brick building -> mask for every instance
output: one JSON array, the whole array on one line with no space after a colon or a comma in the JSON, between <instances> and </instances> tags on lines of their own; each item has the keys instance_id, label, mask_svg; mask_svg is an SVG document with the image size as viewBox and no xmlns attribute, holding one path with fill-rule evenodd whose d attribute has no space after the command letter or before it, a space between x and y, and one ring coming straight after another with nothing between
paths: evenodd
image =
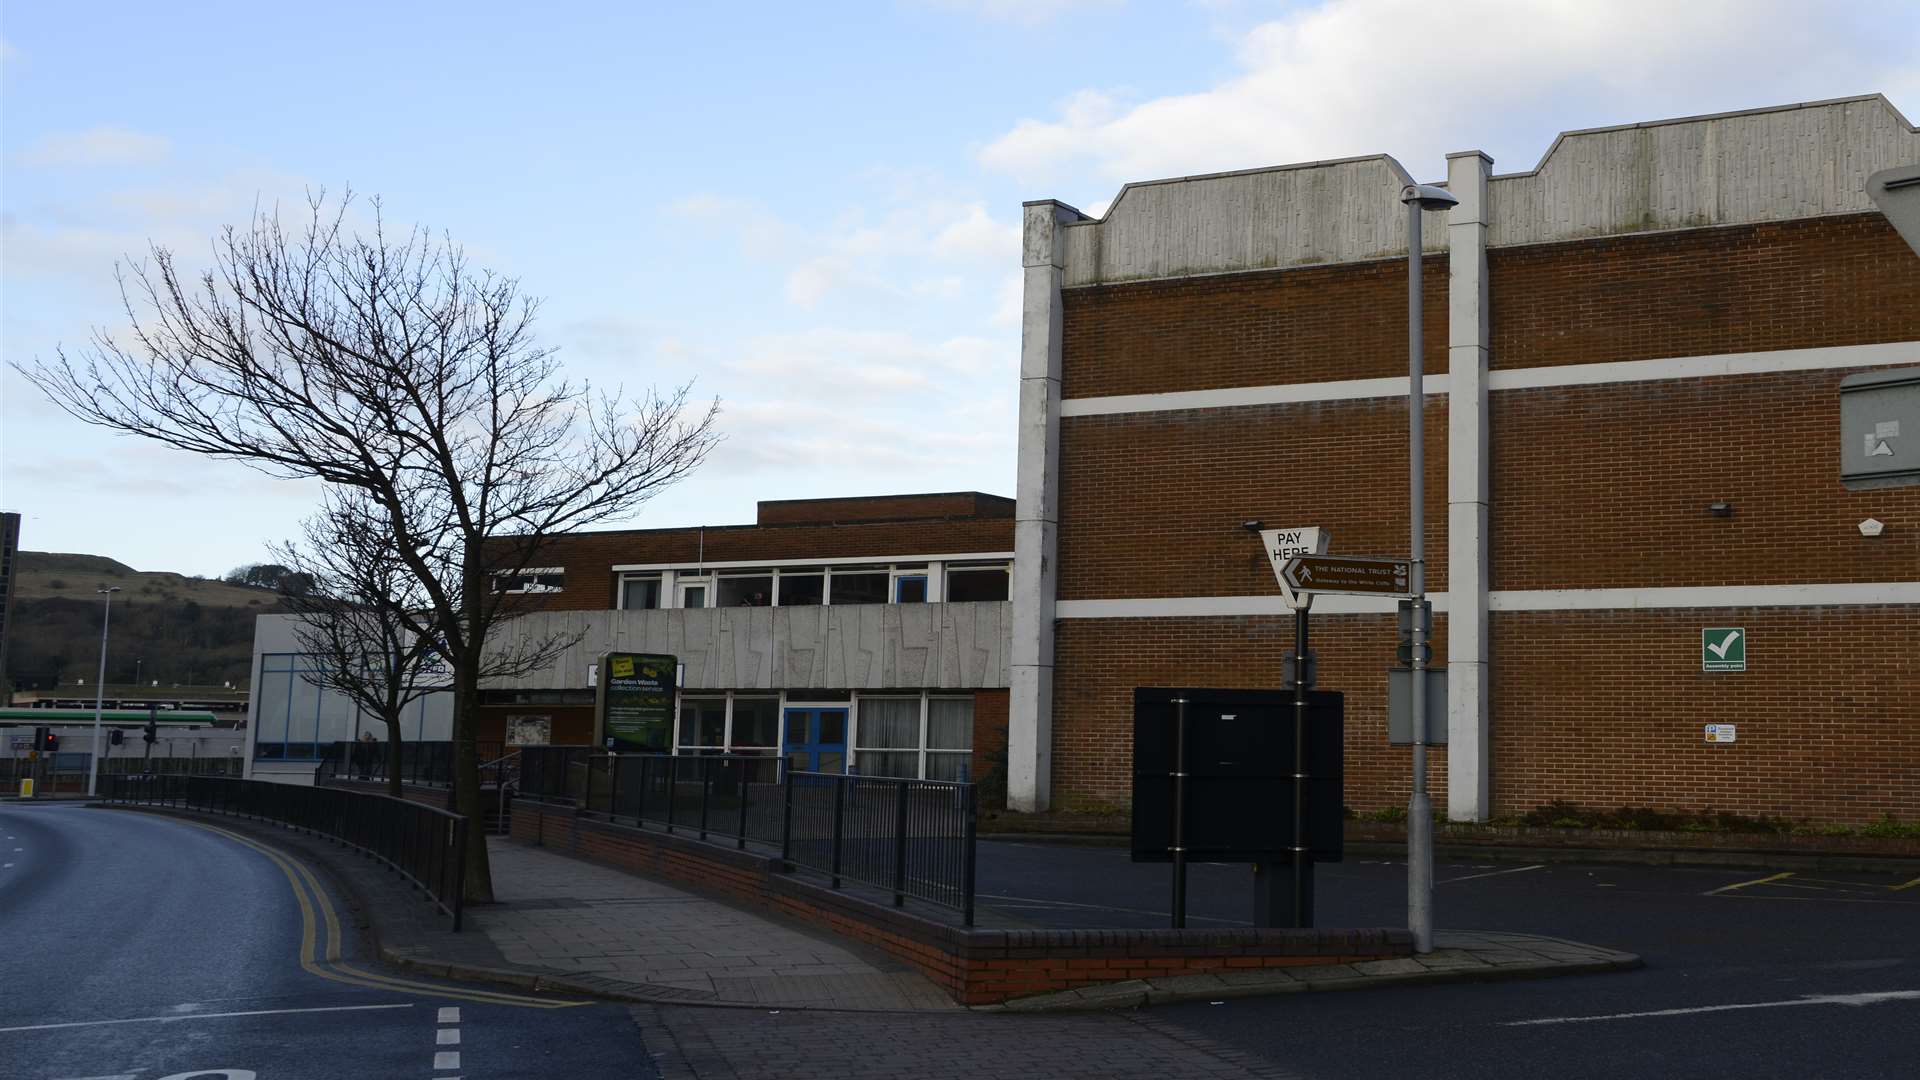
<instances>
[{"instance_id":1,"label":"brick building","mask_svg":"<svg viewBox=\"0 0 1920 1080\"><path fill-rule=\"evenodd\" d=\"M1840 384L1851 375L1920 367L1920 258L1868 198L1869 175L1920 162L1920 134L1881 96L1563 134L1532 171L1499 175L1481 152L1450 155L1445 183L1460 205L1424 218L1428 585L1436 610L1435 664L1449 669L1448 749L1434 755L1435 802L1463 821L1527 811L1548 802L1783 815L1841 822L1920 817L1920 487L1842 483L1848 453L1920 455L1920 430L1850 449L1841 440ZM1406 170L1383 156L1127 185L1099 220L1054 201L1026 205L1025 296L1009 766L1015 807L1113 807L1128 798L1130 689L1150 685L1276 686L1292 623L1248 520L1331 529L1335 553L1404 555L1407 549ZM1384 698L1396 637L1392 601L1327 595L1313 609L1321 686L1346 691L1348 804L1361 809L1406 804L1410 752L1387 746ZM1703 647L1741 631L1745 671L1705 671ZM1706 742L1707 723L1736 724L1736 742Z\"/></svg>"},{"instance_id":2,"label":"brick building","mask_svg":"<svg viewBox=\"0 0 1920 1080\"><path fill-rule=\"evenodd\" d=\"M595 664L608 651L675 655L683 667L674 752L784 754L800 768L946 779L1001 779L1006 725L1014 503L1009 499L967 492L866 498L762 501L753 525L585 532L560 537L543 548L537 563L501 587L524 592L535 611L509 623L523 636L578 639L548 670L484 690L481 740L500 740L509 729L539 732L552 744L592 743Z\"/></svg>"}]
</instances>

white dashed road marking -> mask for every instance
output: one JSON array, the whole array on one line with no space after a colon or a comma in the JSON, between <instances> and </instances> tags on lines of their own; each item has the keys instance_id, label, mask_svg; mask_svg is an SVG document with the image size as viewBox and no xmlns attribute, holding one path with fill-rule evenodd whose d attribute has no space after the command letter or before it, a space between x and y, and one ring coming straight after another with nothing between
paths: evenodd
<instances>
[{"instance_id":1,"label":"white dashed road marking","mask_svg":"<svg viewBox=\"0 0 1920 1080\"><path fill-rule=\"evenodd\" d=\"M437 1071L446 1070L456 1070L460 1068L460 1054L456 1051L435 1052L433 1068Z\"/></svg>"},{"instance_id":2,"label":"white dashed road marking","mask_svg":"<svg viewBox=\"0 0 1920 1080\"><path fill-rule=\"evenodd\" d=\"M1728 1011L1822 1005L1834 1005L1858 1007L1896 1001L1920 1000L1920 990L1908 990L1837 995L1806 995L1797 999L1706 1006L1611 1014L1546 1018L1507 1022L1504 1026L1530 1026L1688 1015Z\"/></svg>"},{"instance_id":3,"label":"white dashed road marking","mask_svg":"<svg viewBox=\"0 0 1920 1080\"><path fill-rule=\"evenodd\" d=\"M442 1007L438 1009L437 1022L441 1025L436 1032L436 1046L458 1046L461 1042L461 1033L458 1024L460 1020L460 1009L456 1007ZM434 1071L457 1070L461 1068L461 1054L457 1051L436 1051L433 1065ZM460 1080L460 1077L440 1077L436 1080Z\"/></svg>"},{"instance_id":4,"label":"white dashed road marking","mask_svg":"<svg viewBox=\"0 0 1920 1080\"><path fill-rule=\"evenodd\" d=\"M456 1024L460 1022L460 1007L441 1007L438 1011L438 1024Z\"/></svg>"},{"instance_id":5,"label":"white dashed road marking","mask_svg":"<svg viewBox=\"0 0 1920 1080\"><path fill-rule=\"evenodd\" d=\"M461 1041L459 1028L442 1028L437 1032L436 1045L446 1046L459 1045Z\"/></svg>"}]
</instances>

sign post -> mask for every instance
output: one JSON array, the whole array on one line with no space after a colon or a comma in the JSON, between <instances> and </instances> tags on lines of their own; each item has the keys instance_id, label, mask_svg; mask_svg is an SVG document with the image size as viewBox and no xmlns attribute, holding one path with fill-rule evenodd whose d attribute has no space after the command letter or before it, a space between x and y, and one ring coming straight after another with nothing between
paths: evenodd
<instances>
[{"instance_id":1,"label":"sign post","mask_svg":"<svg viewBox=\"0 0 1920 1080\"><path fill-rule=\"evenodd\" d=\"M1315 666L1309 647L1309 614L1313 593L1297 590L1289 581L1284 570L1296 557L1324 555L1332 539L1330 531L1315 527L1264 530L1260 531L1282 593L1295 615L1295 640L1291 679L1294 696L1294 789L1290 921L1295 928L1313 926L1313 895L1312 862L1306 841L1307 827L1308 736L1307 731L1308 694L1314 682ZM1275 924L1274 880L1266 863L1255 863L1255 921L1258 926Z\"/></svg>"}]
</instances>

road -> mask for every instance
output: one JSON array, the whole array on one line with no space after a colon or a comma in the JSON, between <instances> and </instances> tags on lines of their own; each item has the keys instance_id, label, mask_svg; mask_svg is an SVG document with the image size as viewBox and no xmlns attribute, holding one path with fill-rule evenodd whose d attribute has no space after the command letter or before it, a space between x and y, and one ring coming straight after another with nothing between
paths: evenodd
<instances>
[{"instance_id":1,"label":"road","mask_svg":"<svg viewBox=\"0 0 1920 1080\"><path fill-rule=\"evenodd\" d=\"M1910 1076L1920 1049L1920 883L1889 875L1442 863L1437 905L1442 926L1521 930L1639 951L1649 966L1640 972L1525 982L1223 1000L1108 1014L849 1013L582 1004L402 976L373 966L323 878L303 863L229 832L162 816L58 804L0 804L0 1076L10 1080L300 1080L326 1077L614 1078L668 1076L1158 1080L1181 1077L1339 1077ZM1167 867L1131 864L1122 850L992 842L982 846L981 888L987 903L1026 922L1044 925L1165 925ZM1404 917L1404 865L1359 859L1320 869L1322 924L1398 925ZM1191 900L1195 926L1244 923L1248 884L1245 867L1197 866Z\"/></svg>"},{"instance_id":2,"label":"road","mask_svg":"<svg viewBox=\"0 0 1920 1080\"><path fill-rule=\"evenodd\" d=\"M1159 1018L1311 1077L1429 1076L1434 1077L1725 1076L1892 1077L1920 1072L1920 882L1912 874L1589 866L1443 863L1436 867L1438 925L1547 934L1638 952L1648 966L1633 973L1529 982L1252 999L1164 1007ZM1041 925L1167 925L1169 871L1165 864L1131 864L1124 849L1027 844L983 844L981 890L999 910ZM1319 920L1323 926L1405 925L1405 865L1399 861L1359 859L1317 868ZM1247 925L1251 874L1245 866L1195 866L1190 886L1194 926Z\"/></svg>"},{"instance_id":3,"label":"road","mask_svg":"<svg viewBox=\"0 0 1920 1080\"><path fill-rule=\"evenodd\" d=\"M62 804L0 803L0 1074L13 1080L96 1078L150 1080L191 1075L198 1080L297 1080L346 1077L650 1077L656 1074L627 1009L609 1004L577 1005L387 974L365 961L365 944L333 917L340 904L302 864L268 853L235 836L167 817Z\"/></svg>"}]
</instances>

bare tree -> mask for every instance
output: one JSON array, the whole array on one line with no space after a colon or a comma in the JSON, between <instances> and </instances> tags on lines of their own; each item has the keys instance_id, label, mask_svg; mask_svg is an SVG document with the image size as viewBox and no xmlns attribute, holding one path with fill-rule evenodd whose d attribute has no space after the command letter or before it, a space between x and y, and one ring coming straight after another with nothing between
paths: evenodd
<instances>
[{"instance_id":1,"label":"bare tree","mask_svg":"<svg viewBox=\"0 0 1920 1080\"><path fill-rule=\"evenodd\" d=\"M442 649L427 591L401 558L383 509L362 489L337 487L324 489L322 511L304 522L304 542L276 545L272 551L285 577L299 577L311 584L304 592L282 596L283 607L300 618L294 630L303 652L314 660L310 681L338 693L385 724L388 794L402 797L403 712L412 703L448 690L451 668ZM490 641L479 672L480 681L518 678L546 669L562 651L576 643L578 635L517 633ZM459 563L435 555L426 564L443 578L442 589L457 594L462 588ZM430 550L452 550L444 545L427 545Z\"/></svg>"},{"instance_id":2,"label":"bare tree","mask_svg":"<svg viewBox=\"0 0 1920 1080\"><path fill-rule=\"evenodd\" d=\"M370 236L345 228L350 195L331 207L320 194L302 226L288 233L275 215L258 212L246 228L227 228L214 243L212 268L194 276L164 247L119 275L130 331L126 342L98 330L88 346L16 368L61 408L83 421L286 477L313 478L362 492L385 517L397 558L422 592L432 619L414 630L439 634L455 695L455 800L458 811L478 821L481 809L476 742L480 680L488 637L519 598L490 582L526 569L552 535L630 516L648 499L696 469L717 441L718 402L689 407L689 387L627 398L563 380L553 351L534 340L536 302L520 294L517 281L470 267L460 248L418 229L390 239L374 200ZM467 896L482 902L493 896L484 845L469 845Z\"/></svg>"}]
</instances>

